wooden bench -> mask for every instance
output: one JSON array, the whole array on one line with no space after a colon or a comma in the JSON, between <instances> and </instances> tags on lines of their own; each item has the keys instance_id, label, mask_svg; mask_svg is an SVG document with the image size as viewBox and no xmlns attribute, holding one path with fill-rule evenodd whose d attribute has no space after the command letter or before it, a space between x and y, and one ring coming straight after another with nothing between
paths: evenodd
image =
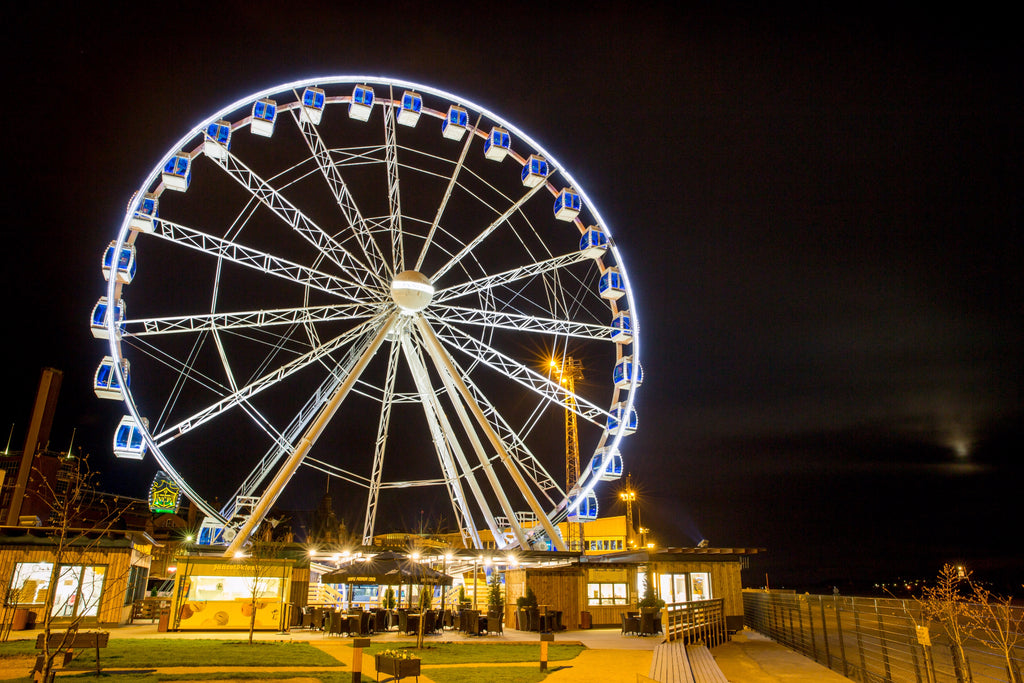
<instances>
[{"instance_id":1,"label":"wooden bench","mask_svg":"<svg viewBox=\"0 0 1024 683\"><path fill-rule=\"evenodd\" d=\"M660 683L696 683L690 665L684 643L680 641L669 641L657 645L654 651L649 673L649 678Z\"/></svg>"},{"instance_id":2,"label":"wooden bench","mask_svg":"<svg viewBox=\"0 0 1024 683\"><path fill-rule=\"evenodd\" d=\"M74 650L84 648L94 648L96 653L96 673L100 674L100 648L108 647L109 633L105 632L73 632L51 633L47 642L49 651L64 650L63 665L67 665L75 655ZM33 672L42 672L44 663L44 656L38 654ZM45 634L39 633L34 647L38 650L43 650Z\"/></svg>"},{"instance_id":3,"label":"wooden bench","mask_svg":"<svg viewBox=\"0 0 1024 683\"><path fill-rule=\"evenodd\" d=\"M728 680L717 664L709 649L702 643L693 643L686 646L686 652L692 674L694 683L728 683Z\"/></svg>"}]
</instances>

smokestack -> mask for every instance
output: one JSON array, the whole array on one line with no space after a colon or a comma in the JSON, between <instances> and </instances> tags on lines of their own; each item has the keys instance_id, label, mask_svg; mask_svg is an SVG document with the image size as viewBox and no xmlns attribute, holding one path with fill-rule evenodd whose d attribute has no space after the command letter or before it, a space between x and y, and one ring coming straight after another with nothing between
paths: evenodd
<instances>
[{"instance_id":1,"label":"smokestack","mask_svg":"<svg viewBox=\"0 0 1024 683\"><path fill-rule=\"evenodd\" d=\"M52 368L43 368L23 451L16 484L13 492L6 522L7 526L17 526L23 503L34 456L40 448L48 443L62 378L62 371Z\"/></svg>"}]
</instances>

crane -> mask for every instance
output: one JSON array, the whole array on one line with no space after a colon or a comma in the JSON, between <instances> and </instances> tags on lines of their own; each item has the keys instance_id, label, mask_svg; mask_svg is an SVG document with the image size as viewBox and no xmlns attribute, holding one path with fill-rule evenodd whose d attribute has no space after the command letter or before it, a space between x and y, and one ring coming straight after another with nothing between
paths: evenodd
<instances>
[{"instance_id":1,"label":"crane","mask_svg":"<svg viewBox=\"0 0 1024 683\"><path fill-rule=\"evenodd\" d=\"M579 451L575 393L575 380L584 378L582 362L570 356L565 356L560 363L552 358L550 365L553 372L558 375L559 381L565 391L566 472L566 492L570 493L580 476ZM583 550L583 522L567 522L568 538L564 539L569 550Z\"/></svg>"}]
</instances>

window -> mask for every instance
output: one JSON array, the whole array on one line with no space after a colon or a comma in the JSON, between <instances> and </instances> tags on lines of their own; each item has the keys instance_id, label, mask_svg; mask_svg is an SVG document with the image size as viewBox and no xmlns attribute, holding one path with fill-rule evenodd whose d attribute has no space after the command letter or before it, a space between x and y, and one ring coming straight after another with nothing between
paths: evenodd
<instances>
[{"instance_id":1,"label":"window","mask_svg":"<svg viewBox=\"0 0 1024 683\"><path fill-rule=\"evenodd\" d=\"M128 578L124 604L129 605L135 601L145 598L145 591L148 575L148 569L138 566L131 566Z\"/></svg>"},{"instance_id":2,"label":"window","mask_svg":"<svg viewBox=\"0 0 1024 683\"><path fill-rule=\"evenodd\" d=\"M588 583L588 605L627 605L627 598L626 583Z\"/></svg>"},{"instance_id":3,"label":"window","mask_svg":"<svg viewBox=\"0 0 1024 683\"><path fill-rule=\"evenodd\" d=\"M52 563L44 562L37 562L33 563L18 563L12 576L11 588L12 594L12 601L21 605L45 603L47 593L52 570Z\"/></svg>"},{"instance_id":4,"label":"window","mask_svg":"<svg viewBox=\"0 0 1024 683\"><path fill-rule=\"evenodd\" d=\"M660 597L667 602L683 602L712 599L709 572L692 572L690 573L666 574L659 575Z\"/></svg>"},{"instance_id":5,"label":"window","mask_svg":"<svg viewBox=\"0 0 1024 683\"><path fill-rule=\"evenodd\" d=\"M106 571L106 566L61 565L57 574L52 615L56 617L97 617ZM49 591L53 564L48 562L18 563L12 576L11 588L16 597L17 604L44 604Z\"/></svg>"}]
</instances>

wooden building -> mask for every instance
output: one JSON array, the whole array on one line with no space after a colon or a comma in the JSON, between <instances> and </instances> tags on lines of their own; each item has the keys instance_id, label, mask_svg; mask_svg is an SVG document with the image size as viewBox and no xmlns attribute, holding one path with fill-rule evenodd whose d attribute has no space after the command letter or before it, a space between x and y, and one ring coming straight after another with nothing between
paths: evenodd
<instances>
[{"instance_id":1,"label":"wooden building","mask_svg":"<svg viewBox=\"0 0 1024 683\"><path fill-rule=\"evenodd\" d=\"M153 540L141 532L111 532L95 535L87 530L75 531L75 541L57 558L57 545L52 536L46 535L47 529L0 528L0 586L5 590L9 605L32 612L36 623L42 623L48 595L54 594L52 614L58 624L80 619L83 625L96 626L123 624L129 620L134 602L144 594L153 550ZM59 560L59 568L55 585L51 585L54 562Z\"/></svg>"}]
</instances>

